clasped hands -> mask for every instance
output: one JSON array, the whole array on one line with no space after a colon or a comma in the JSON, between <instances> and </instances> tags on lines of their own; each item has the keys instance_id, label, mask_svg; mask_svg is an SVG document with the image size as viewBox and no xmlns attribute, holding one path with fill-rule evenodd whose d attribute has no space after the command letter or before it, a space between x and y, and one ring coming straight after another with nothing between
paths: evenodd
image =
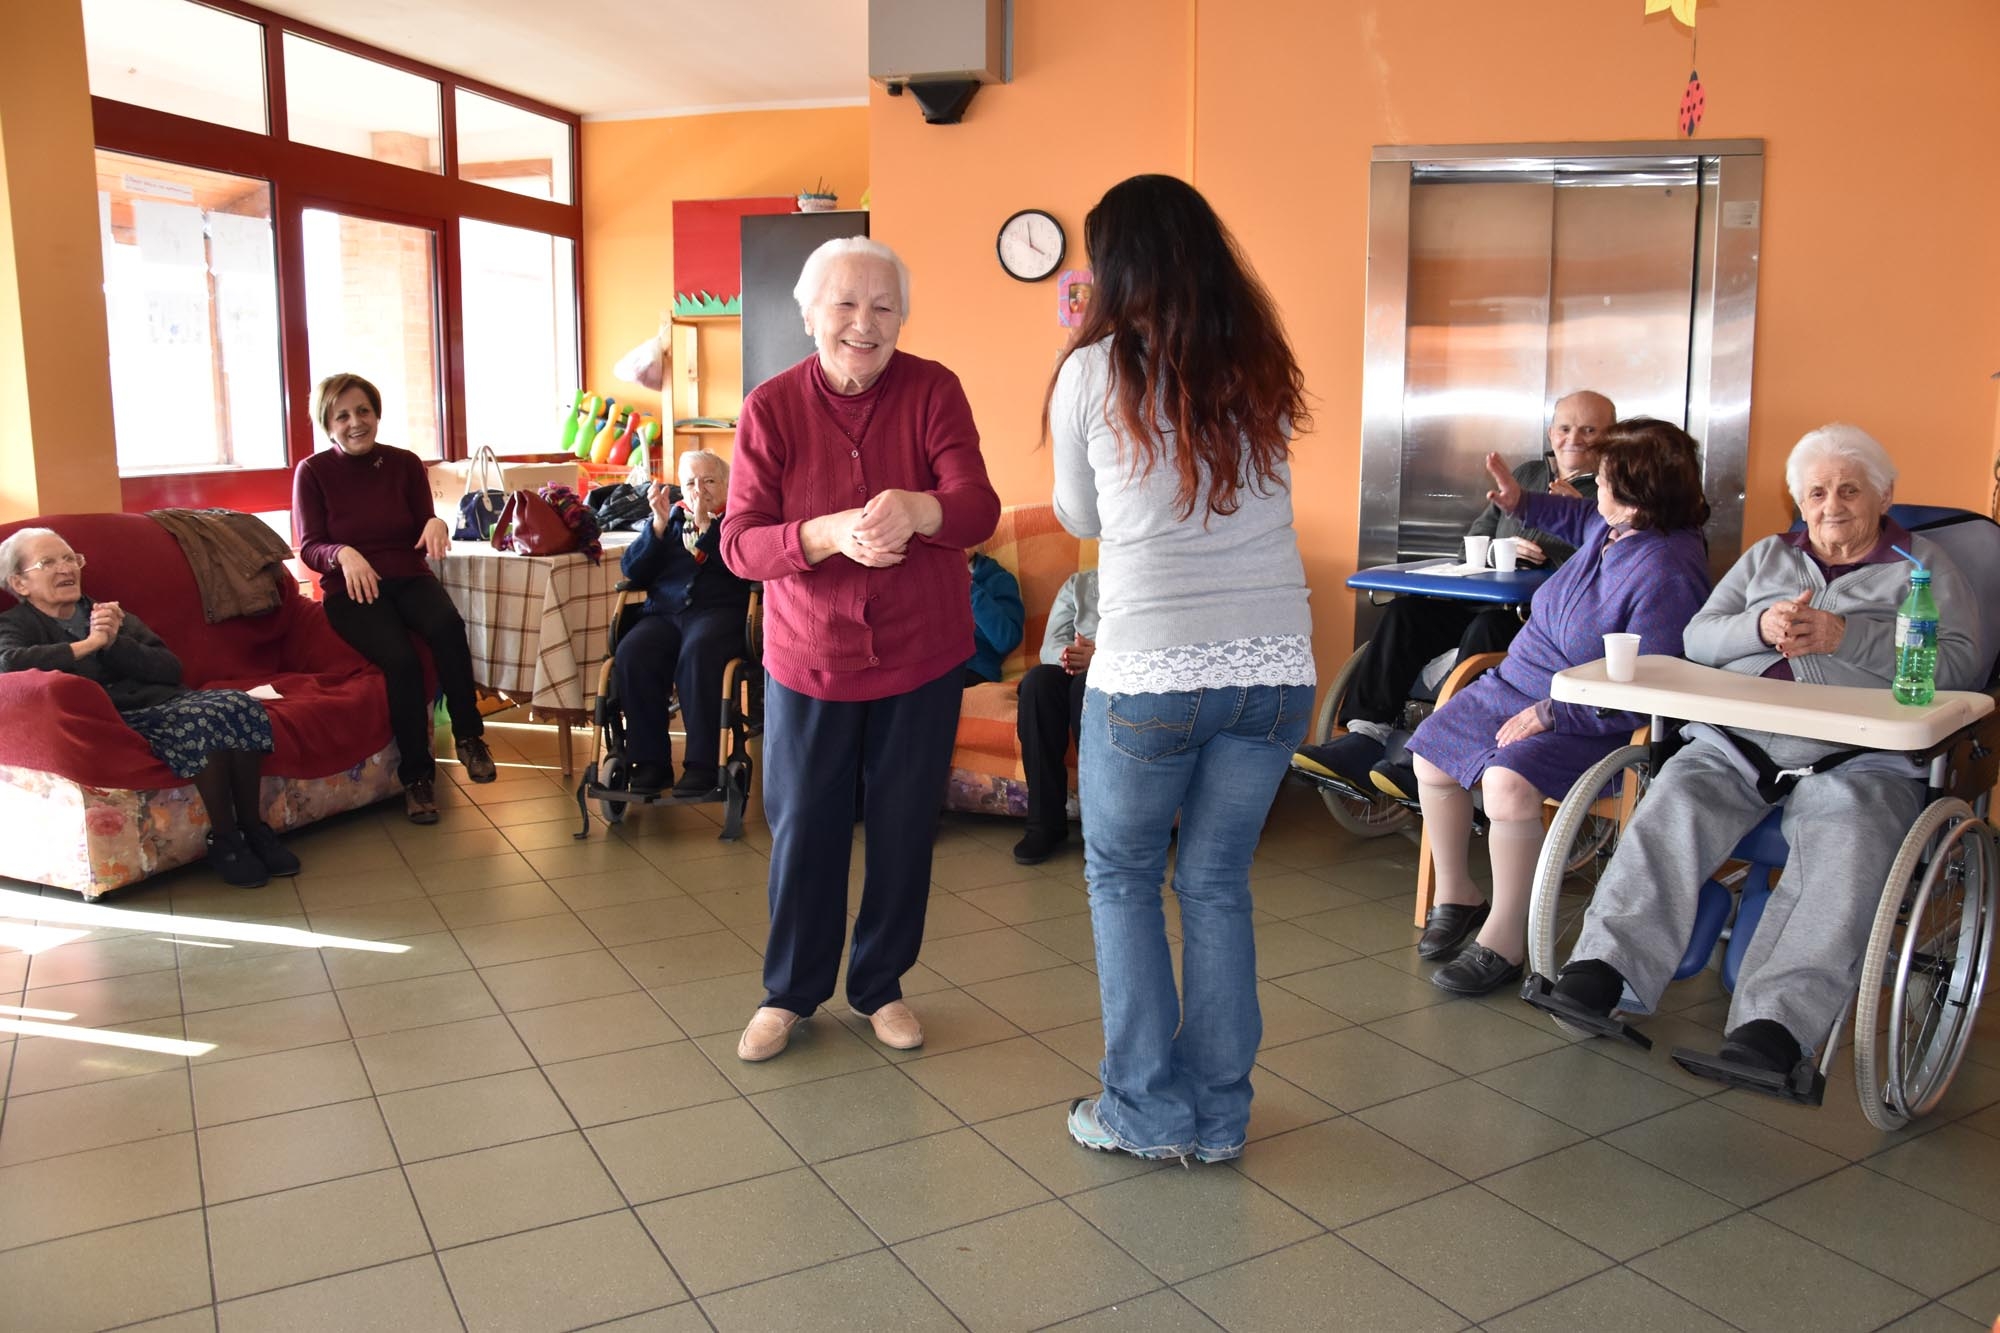
<instances>
[{"instance_id":1,"label":"clasped hands","mask_svg":"<svg viewBox=\"0 0 2000 1333\"><path fill-rule=\"evenodd\" d=\"M890 489L878 493L863 506L828 516L837 538L836 550L857 563L872 568L885 568L902 564L910 538L927 530L934 531L941 519L941 508L934 497L909 490Z\"/></svg>"},{"instance_id":2,"label":"clasped hands","mask_svg":"<svg viewBox=\"0 0 2000 1333\"><path fill-rule=\"evenodd\" d=\"M94 602L89 617L88 635L80 644L88 652L100 651L116 640L126 616L118 602Z\"/></svg>"},{"instance_id":3,"label":"clasped hands","mask_svg":"<svg viewBox=\"0 0 2000 1333\"><path fill-rule=\"evenodd\" d=\"M1760 638L1787 659L1837 651L1844 637L1845 623L1843 618L1810 605L1813 591L1807 587L1796 599L1775 603L1760 615L1758 625Z\"/></svg>"}]
</instances>

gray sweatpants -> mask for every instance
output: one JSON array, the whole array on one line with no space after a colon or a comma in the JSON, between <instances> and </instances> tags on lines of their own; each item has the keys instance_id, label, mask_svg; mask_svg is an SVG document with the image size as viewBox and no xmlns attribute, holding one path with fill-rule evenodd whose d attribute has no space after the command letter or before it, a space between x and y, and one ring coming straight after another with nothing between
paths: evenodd
<instances>
[{"instance_id":1,"label":"gray sweatpants","mask_svg":"<svg viewBox=\"0 0 2000 1333\"><path fill-rule=\"evenodd\" d=\"M1923 805L1924 784L1898 774L1841 767L1800 780L1785 801L1782 827L1791 852L1745 955L1727 1022L1729 1031L1755 1019L1780 1022L1809 1053L1821 1045L1853 995L1863 953L1891 864ZM1770 807L1716 743L1697 738L1675 755L1644 795L1592 900L1572 958L1601 960L1617 969L1646 1009L1655 1008L1691 937L1699 887Z\"/></svg>"}]
</instances>

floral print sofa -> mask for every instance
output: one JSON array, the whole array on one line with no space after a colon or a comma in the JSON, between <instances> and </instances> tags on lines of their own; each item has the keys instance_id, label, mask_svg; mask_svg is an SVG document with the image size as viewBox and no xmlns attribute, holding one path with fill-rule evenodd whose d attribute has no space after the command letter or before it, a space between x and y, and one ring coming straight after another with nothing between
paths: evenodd
<instances>
[{"instance_id":1,"label":"floral print sofa","mask_svg":"<svg viewBox=\"0 0 2000 1333\"><path fill-rule=\"evenodd\" d=\"M319 604L304 599L288 579L276 612L208 624L189 563L168 530L139 513L48 516L0 525L0 540L24 525L52 528L88 559L83 588L92 599L116 601L142 618L180 656L186 684L247 689L268 683L282 696L268 703L276 747L263 766L264 820L281 832L382 799L400 790L380 674L332 631ZM207 819L192 786L175 778L112 708L102 689L88 680L56 671L0 673L0 876L73 890L88 899L204 856ZM0 587L0 610L13 605L12 595Z\"/></svg>"}]
</instances>

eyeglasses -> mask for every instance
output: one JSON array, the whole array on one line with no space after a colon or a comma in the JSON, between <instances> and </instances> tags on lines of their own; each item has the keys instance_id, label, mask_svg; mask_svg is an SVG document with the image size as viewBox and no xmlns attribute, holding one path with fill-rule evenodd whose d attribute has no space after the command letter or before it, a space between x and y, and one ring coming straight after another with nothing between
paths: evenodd
<instances>
[{"instance_id":1,"label":"eyeglasses","mask_svg":"<svg viewBox=\"0 0 2000 1333\"><path fill-rule=\"evenodd\" d=\"M48 557L23 565L21 570L23 574L61 569L80 569L85 566L86 560L84 554L71 552L63 555Z\"/></svg>"}]
</instances>

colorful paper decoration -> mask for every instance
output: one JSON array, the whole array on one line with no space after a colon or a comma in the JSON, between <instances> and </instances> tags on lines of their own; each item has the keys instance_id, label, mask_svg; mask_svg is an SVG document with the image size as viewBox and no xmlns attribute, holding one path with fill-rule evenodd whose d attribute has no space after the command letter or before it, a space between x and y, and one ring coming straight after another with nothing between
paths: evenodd
<instances>
[{"instance_id":1,"label":"colorful paper decoration","mask_svg":"<svg viewBox=\"0 0 2000 1333\"><path fill-rule=\"evenodd\" d=\"M732 315L741 315L741 294L725 298L706 292L686 293L676 291L673 304L673 315L681 318Z\"/></svg>"},{"instance_id":2,"label":"colorful paper decoration","mask_svg":"<svg viewBox=\"0 0 2000 1333\"><path fill-rule=\"evenodd\" d=\"M747 215L796 212L795 198L788 196L678 201L673 202L673 289L676 294L676 314L683 294L724 303L741 298L740 222ZM727 313L722 310L703 310L690 313Z\"/></svg>"},{"instance_id":3,"label":"colorful paper decoration","mask_svg":"<svg viewBox=\"0 0 2000 1333\"><path fill-rule=\"evenodd\" d=\"M1701 123L1705 110L1705 92L1699 78L1698 71L1691 71L1679 108L1678 125L1683 137L1692 137Z\"/></svg>"},{"instance_id":4,"label":"colorful paper decoration","mask_svg":"<svg viewBox=\"0 0 2000 1333\"><path fill-rule=\"evenodd\" d=\"M1663 11L1670 12L1674 20L1691 29L1696 26L1696 10L1697 0L1645 0L1644 14L1649 15Z\"/></svg>"},{"instance_id":5,"label":"colorful paper decoration","mask_svg":"<svg viewBox=\"0 0 2000 1333\"><path fill-rule=\"evenodd\" d=\"M1092 271L1087 268L1066 269L1058 275L1056 285L1058 321L1062 327L1072 328L1080 326L1094 281Z\"/></svg>"}]
</instances>

